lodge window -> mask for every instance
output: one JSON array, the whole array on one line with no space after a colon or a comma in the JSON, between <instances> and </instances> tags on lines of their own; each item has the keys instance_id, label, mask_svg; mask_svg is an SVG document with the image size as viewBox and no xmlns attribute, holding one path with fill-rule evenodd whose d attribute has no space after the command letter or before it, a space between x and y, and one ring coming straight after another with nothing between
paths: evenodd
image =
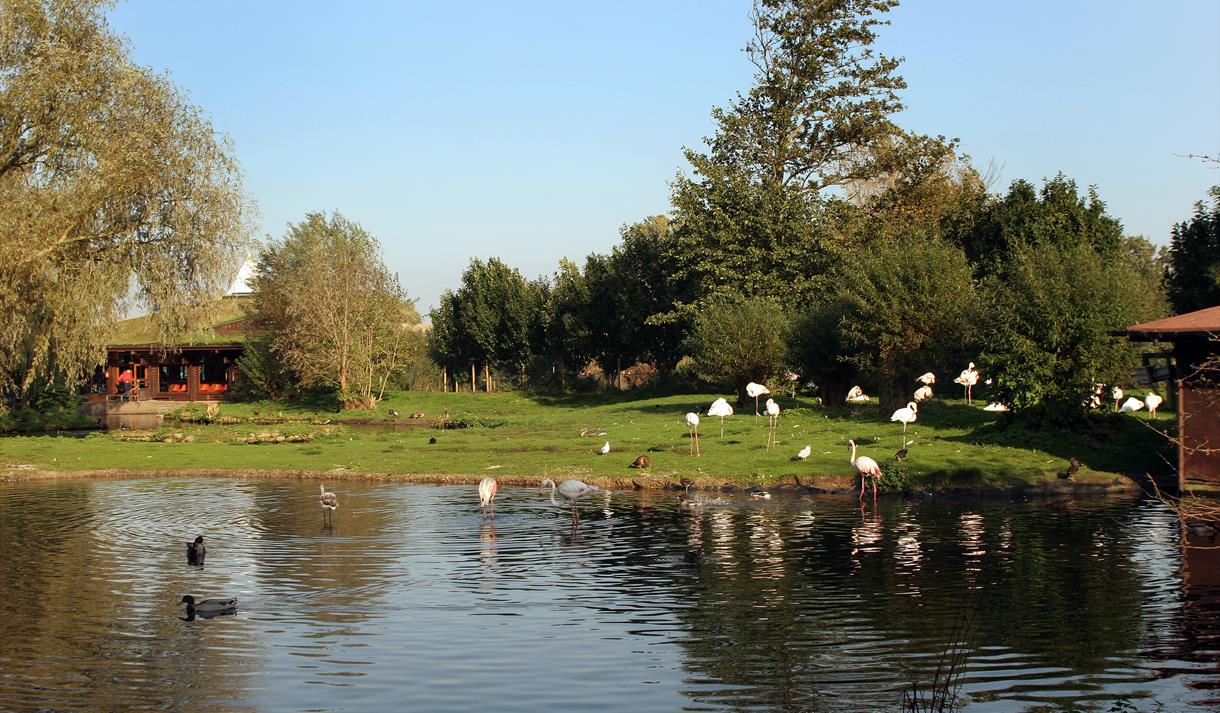
<instances>
[{"instance_id":1,"label":"lodge window","mask_svg":"<svg viewBox=\"0 0 1220 713\"><path fill-rule=\"evenodd\" d=\"M227 365L223 356L217 355L210 355L203 358L200 368L200 392L219 391L227 391Z\"/></svg>"},{"instance_id":2,"label":"lodge window","mask_svg":"<svg viewBox=\"0 0 1220 713\"><path fill-rule=\"evenodd\" d=\"M187 391L187 365L161 365L159 368L160 383L159 381L159 391L164 393L169 392L183 392Z\"/></svg>"}]
</instances>

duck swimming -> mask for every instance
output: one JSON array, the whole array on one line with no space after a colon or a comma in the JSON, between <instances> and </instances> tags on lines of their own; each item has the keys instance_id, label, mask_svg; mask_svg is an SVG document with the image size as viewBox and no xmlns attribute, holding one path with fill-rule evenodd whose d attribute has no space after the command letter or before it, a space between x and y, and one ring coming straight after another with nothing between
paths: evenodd
<instances>
[{"instance_id":1,"label":"duck swimming","mask_svg":"<svg viewBox=\"0 0 1220 713\"><path fill-rule=\"evenodd\" d=\"M193 542L186 545L187 549L187 559L189 565L196 565L203 566L206 554L206 549L204 545L202 536L197 536Z\"/></svg>"},{"instance_id":2,"label":"duck swimming","mask_svg":"<svg viewBox=\"0 0 1220 713\"><path fill-rule=\"evenodd\" d=\"M186 612L188 621L196 616L207 618L219 615L236 613L237 598L211 598L196 602L192 595L184 595L180 601L188 606Z\"/></svg>"}]
</instances>

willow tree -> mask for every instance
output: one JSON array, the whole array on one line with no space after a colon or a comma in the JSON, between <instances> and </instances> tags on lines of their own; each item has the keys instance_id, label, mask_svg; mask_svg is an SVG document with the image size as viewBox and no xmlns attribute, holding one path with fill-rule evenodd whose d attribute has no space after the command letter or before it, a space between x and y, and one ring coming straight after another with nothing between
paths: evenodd
<instances>
[{"instance_id":1,"label":"willow tree","mask_svg":"<svg viewBox=\"0 0 1220 713\"><path fill-rule=\"evenodd\" d=\"M392 375L406 365L408 354L416 351L411 335L420 321L417 311L383 261L378 242L360 226L338 214L309 213L303 222L290 226L283 239L270 243L261 253L255 275L252 314L255 324L264 331L271 352L306 386L334 390L345 407L374 409Z\"/></svg>"},{"instance_id":2,"label":"willow tree","mask_svg":"<svg viewBox=\"0 0 1220 713\"><path fill-rule=\"evenodd\" d=\"M187 324L193 310L228 281L245 246L247 206L240 185L240 171L228 141L217 134L206 117L168 78L132 63L125 41L109 30L104 14L110 3L99 0L8 0L0 5L0 390L22 402L41 381L78 374L100 360L108 329L134 302L155 314L166 340Z\"/></svg>"}]
</instances>

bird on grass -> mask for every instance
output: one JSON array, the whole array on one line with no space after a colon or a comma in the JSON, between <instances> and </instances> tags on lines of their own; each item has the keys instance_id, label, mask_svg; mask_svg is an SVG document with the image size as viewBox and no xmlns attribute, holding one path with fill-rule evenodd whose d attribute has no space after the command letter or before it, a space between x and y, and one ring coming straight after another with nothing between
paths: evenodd
<instances>
[{"instance_id":1,"label":"bird on grass","mask_svg":"<svg viewBox=\"0 0 1220 713\"><path fill-rule=\"evenodd\" d=\"M909 450L909 446L914 444L914 440L905 441L905 442L902 448L896 452L895 457L894 455L895 460L900 461L904 460L908 456Z\"/></svg>"},{"instance_id":2,"label":"bird on grass","mask_svg":"<svg viewBox=\"0 0 1220 713\"><path fill-rule=\"evenodd\" d=\"M860 403L867 402L870 398L864 393L859 385L854 385L848 392L845 401L849 403Z\"/></svg>"},{"instance_id":3,"label":"bird on grass","mask_svg":"<svg viewBox=\"0 0 1220 713\"><path fill-rule=\"evenodd\" d=\"M609 441L606 441L602 447L598 451L599 455L607 455L611 450Z\"/></svg>"},{"instance_id":4,"label":"bird on grass","mask_svg":"<svg viewBox=\"0 0 1220 713\"><path fill-rule=\"evenodd\" d=\"M913 396L915 402L920 402L932 399L933 393L931 387L925 385L916 389Z\"/></svg>"},{"instance_id":5,"label":"bird on grass","mask_svg":"<svg viewBox=\"0 0 1220 713\"><path fill-rule=\"evenodd\" d=\"M630 468L647 469L651 467L651 462L649 457L645 455L641 455L629 466Z\"/></svg>"},{"instance_id":6,"label":"bird on grass","mask_svg":"<svg viewBox=\"0 0 1220 713\"><path fill-rule=\"evenodd\" d=\"M498 487L497 481L493 478L489 477L485 477L480 482L478 486L478 493L482 510L483 518L487 517L488 506L490 506L491 517L494 521L494 500Z\"/></svg>"},{"instance_id":7,"label":"bird on grass","mask_svg":"<svg viewBox=\"0 0 1220 713\"><path fill-rule=\"evenodd\" d=\"M1149 412L1151 418L1155 418L1157 409L1164 399L1154 392L1150 391L1145 397L1144 402Z\"/></svg>"},{"instance_id":8,"label":"bird on grass","mask_svg":"<svg viewBox=\"0 0 1220 713\"><path fill-rule=\"evenodd\" d=\"M794 457L793 460L806 460L811 453L811 445L807 445L799 451Z\"/></svg>"},{"instance_id":9,"label":"bird on grass","mask_svg":"<svg viewBox=\"0 0 1220 713\"><path fill-rule=\"evenodd\" d=\"M338 500L336 495L332 492L326 491L323 483L320 483L320 505L324 513L324 520L328 520L331 516L338 506Z\"/></svg>"},{"instance_id":10,"label":"bird on grass","mask_svg":"<svg viewBox=\"0 0 1220 713\"><path fill-rule=\"evenodd\" d=\"M691 455L698 456L700 455L698 439L698 435L699 417L697 413L689 412L685 416L685 421L688 427L689 443L689 451Z\"/></svg>"},{"instance_id":11,"label":"bird on grass","mask_svg":"<svg viewBox=\"0 0 1220 713\"><path fill-rule=\"evenodd\" d=\"M769 398L766 403L766 411L769 418L769 437L768 446L775 445L775 434L778 424L778 420L781 410L777 402Z\"/></svg>"},{"instance_id":12,"label":"bird on grass","mask_svg":"<svg viewBox=\"0 0 1220 713\"><path fill-rule=\"evenodd\" d=\"M388 414L392 417L396 418L399 416L399 412L395 409L392 408L388 410Z\"/></svg>"},{"instance_id":13,"label":"bird on grass","mask_svg":"<svg viewBox=\"0 0 1220 713\"><path fill-rule=\"evenodd\" d=\"M756 416L760 416L758 402L758 398L762 395L770 394L769 389L763 385L753 382L749 382L746 387L746 391L748 396L755 398L756 404Z\"/></svg>"},{"instance_id":14,"label":"bird on grass","mask_svg":"<svg viewBox=\"0 0 1220 713\"><path fill-rule=\"evenodd\" d=\"M1138 411L1144 407L1144 402L1134 397L1128 397L1123 403L1119 410L1122 413L1126 413Z\"/></svg>"},{"instance_id":15,"label":"bird on grass","mask_svg":"<svg viewBox=\"0 0 1220 713\"><path fill-rule=\"evenodd\" d=\"M708 408L707 416L712 417L719 417L721 425L721 437L723 438L724 419L733 415L734 411L731 405L723 398L719 398Z\"/></svg>"},{"instance_id":16,"label":"bird on grass","mask_svg":"<svg viewBox=\"0 0 1220 713\"><path fill-rule=\"evenodd\" d=\"M204 538L198 535L193 542L187 544L187 556L188 564L202 566L206 556L206 549L204 545Z\"/></svg>"},{"instance_id":17,"label":"bird on grass","mask_svg":"<svg viewBox=\"0 0 1220 713\"><path fill-rule=\"evenodd\" d=\"M189 621L195 617L210 618L214 616L236 613L237 598L211 598L196 602L192 595L183 595L179 603L187 604L186 617Z\"/></svg>"},{"instance_id":18,"label":"bird on grass","mask_svg":"<svg viewBox=\"0 0 1220 713\"><path fill-rule=\"evenodd\" d=\"M975 363L969 362L967 369L963 370L954 381L964 387L964 397L966 404L972 404L972 388L978 381L978 373L975 368Z\"/></svg>"},{"instance_id":19,"label":"bird on grass","mask_svg":"<svg viewBox=\"0 0 1220 713\"><path fill-rule=\"evenodd\" d=\"M1115 412L1119 411L1120 406L1119 401L1123 398L1124 394L1123 390L1119 386L1114 386L1111 391L1111 396L1114 401L1115 405Z\"/></svg>"},{"instance_id":20,"label":"bird on grass","mask_svg":"<svg viewBox=\"0 0 1220 713\"><path fill-rule=\"evenodd\" d=\"M429 445L433 445L437 443L437 439L434 436L429 438L428 443Z\"/></svg>"},{"instance_id":21,"label":"bird on grass","mask_svg":"<svg viewBox=\"0 0 1220 713\"><path fill-rule=\"evenodd\" d=\"M579 514L577 502L580 497L591 492L597 492L598 488L578 480L566 480L557 487L554 481L550 479L546 479L541 482L539 490L550 484L551 489L550 496L551 504L558 507L560 503L555 500L556 491L571 506L573 527L579 523Z\"/></svg>"},{"instance_id":22,"label":"bird on grass","mask_svg":"<svg viewBox=\"0 0 1220 713\"><path fill-rule=\"evenodd\" d=\"M930 386L936 383L936 378L933 372L927 372L922 375L916 379L916 381L926 386Z\"/></svg>"},{"instance_id":23,"label":"bird on grass","mask_svg":"<svg viewBox=\"0 0 1220 713\"><path fill-rule=\"evenodd\" d=\"M984 411L993 412L1004 412L1009 410L1008 406L1000 402L992 402L983 408Z\"/></svg>"},{"instance_id":24,"label":"bird on grass","mask_svg":"<svg viewBox=\"0 0 1220 713\"><path fill-rule=\"evenodd\" d=\"M917 418L917 412L918 408L917 404L913 402L909 402L906 407L896 410L892 415L890 420L893 422L903 422L903 432L905 435L908 424L915 422Z\"/></svg>"},{"instance_id":25,"label":"bird on grass","mask_svg":"<svg viewBox=\"0 0 1220 713\"><path fill-rule=\"evenodd\" d=\"M1082 465L1081 461L1076 456L1072 456L1070 459L1068 468L1063 472L1059 474L1059 479L1071 479L1078 471Z\"/></svg>"},{"instance_id":26,"label":"bird on grass","mask_svg":"<svg viewBox=\"0 0 1220 713\"><path fill-rule=\"evenodd\" d=\"M878 464L871 458L867 456L856 456L857 447L855 441L850 439L849 443L851 450L850 463L861 478L860 498L862 501L866 483L870 478L872 482L874 500L877 496L877 481L881 478L882 474Z\"/></svg>"}]
</instances>

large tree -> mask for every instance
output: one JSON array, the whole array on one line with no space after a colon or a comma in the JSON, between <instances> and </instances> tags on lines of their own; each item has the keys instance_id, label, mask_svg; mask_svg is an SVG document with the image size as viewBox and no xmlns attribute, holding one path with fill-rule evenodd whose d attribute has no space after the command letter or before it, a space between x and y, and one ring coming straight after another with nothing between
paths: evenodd
<instances>
[{"instance_id":1,"label":"large tree","mask_svg":"<svg viewBox=\"0 0 1220 713\"><path fill-rule=\"evenodd\" d=\"M268 245L260 256L255 275L253 317L257 326L266 332L271 352L295 373L303 385L335 390L346 408L374 408L392 374L402 366L413 344L409 334L421 321L414 306L382 260L378 241L358 225L338 214L309 213L301 224L290 224L285 237Z\"/></svg>"},{"instance_id":2,"label":"large tree","mask_svg":"<svg viewBox=\"0 0 1220 713\"><path fill-rule=\"evenodd\" d=\"M1210 190L1212 202L1210 206L1202 202L1197 203L1192 218L1173 227L1165 274L1168 293L1176 312L1183 313L1220 305L1220 185Z\"/></svg>"},{"instance_id":3,"label":"large tree","mask_svg":"<svg viewBox=\"0 0 1220 713\"><path fill-rule=\"evenodd\" d=\"M738 403L743 405L749 401L746 391L748 382L764 382L779 375L786 365L788 357L788 342L791 320L783 305L773 298L757 297L738 299L726 296L712 299L696 314L688 345L694 364L694 372L703 380L715 385L733 388L738 393Z\"/></svg>"},{"instance_id":4,"label":"large tree","mask_svg":"<svg viewBox=\"0 0 1220 713\"><path fill-rule=\"evenodd\" d=\"M223 287L231 277L248 235L247 209L232 148L168 78L132 64L125 42L107 28L104 0L8 0L0 5L0 389L23 400L40 381L77 374L100 360L108 327L131 306L129 295L154 313L167 339L186 324L194 308Z\"/></svg>"}]
</instances>

